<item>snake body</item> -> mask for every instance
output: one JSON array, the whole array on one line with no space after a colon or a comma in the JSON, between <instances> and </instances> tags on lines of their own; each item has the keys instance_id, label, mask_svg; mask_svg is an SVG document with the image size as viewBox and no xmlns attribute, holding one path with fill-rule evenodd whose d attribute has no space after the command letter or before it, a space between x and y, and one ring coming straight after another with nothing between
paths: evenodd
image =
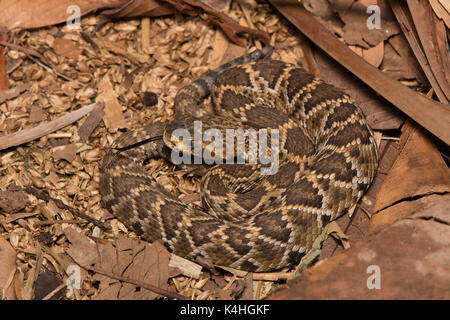
<instances>
[{"instance_id":1,"label":"snake body","mask_svg":"<svg viewBox=\"0 0 450 320\"><path fill-rule=\"evenodd\" d=\"M214 70L179 90L174 101L174 121L168 124L157 122L122 134L105 156L101 170L100 189L104 206L129 228L148 241L161 241L169 251L188 259L255 272L270 271L298 263L327 223L342 214L360 199L374 178L377 166L377 148L371 131L362 112L345 93L293 65L262 57L268 53L264 50L250 53ZM278 129L280 139L280 162L277 174L263 176L259 172L260 164L221 164L209 166L201 181L203 208L189 206L170 193L142 168L143 160L153 157L164 157L170 161L170 150L163 141L153 141L122 152L116 150L162 134L181 126L189 128L193 119L203 119L205 123L220 126L230 124L236 127ZM207 114L201 104L210 94L215 114Z\"/></svg>"}]
</instances>

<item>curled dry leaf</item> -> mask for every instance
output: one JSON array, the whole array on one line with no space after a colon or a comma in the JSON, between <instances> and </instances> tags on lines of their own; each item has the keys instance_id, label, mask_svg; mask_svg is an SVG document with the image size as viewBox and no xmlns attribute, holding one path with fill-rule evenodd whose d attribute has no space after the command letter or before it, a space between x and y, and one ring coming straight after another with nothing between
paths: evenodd
<instances>
[{"instance_id":1,"label":"curled dry leaf","mask_svg":"<svg viewBox=\"0 0 450 320\"><path fill-rule=\"evenodd\" d=\"M118 276L128 278L152 285L163 290L168 290L169 264L170 255L167 251L161 244L157 242L150 244L136 240L123 237L118 237L114 242L110 241L104 241L96 243L72 228L68 228L64 231L71 244L67 250L67 252L75 261L83 267L89 270L93 270L100 269ZM125 282L121 282L103 275L97 274L96 278L100 283L100 291L95 299L153 299L160 296L155 293L145 289L136 290L137 286L133 284Z\"/></svg>"},{"instance_id":2,"label":"curled dry leaf","mask_svg":"<svg viewBox=\"0 0 450 320\"><path fill-rule=\"evenodd\" d=\"M402 128L403 133L401 137L399 148L399 152L381 188L377 194L374 211L378 211L402 200L435 193L443 193L450 192L450 174L446 165L439 152L434 145L430 137L422 129L408 121L406 125Z\"/></svg>"}]
</instances>

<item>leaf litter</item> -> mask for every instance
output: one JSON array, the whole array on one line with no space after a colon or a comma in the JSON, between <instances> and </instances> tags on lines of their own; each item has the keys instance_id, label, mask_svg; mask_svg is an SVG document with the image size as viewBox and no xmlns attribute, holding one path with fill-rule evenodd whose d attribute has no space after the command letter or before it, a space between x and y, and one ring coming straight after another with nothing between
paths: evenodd
<instances>
[{"instance_id":1,"label":"leaf litter","mask_svg":"<svg viewBox=\"0 0 450 320\"><path fill-rule=\"evenodd\" d=\"M98 191L98 169L106 148L123 130L156 121L167 121L173 118L172 101L177 90L206 71L262 45L261 38L239 34L240 48L203 16L158 16L176 11L171 7L150 1L143 4L151 17L109 22L109 18L123 16L120 10L106 10L100 15L86 13L101 7L100 1L82 6L81 30L70 30L65 26L51 26L66 19L55 10L64 4L55 2L54 21L22 20L39 29L21 30L2 38L4 63L0 68L7 83L0 92L0 136L32 128L44 121L50 121L51 132L44 128L27 139L18 141L0 152L0 242L15 262L0 265L0 292L2 299L61 298L76 299L152 299L156 298L225 299L279 297L300 298L304 294L295 290L272 294L278 282L284 283L295 274L290 270L261 274L244 273L229 269L213 274L193 262L171 255L158 243L149 244L141 241L120 222L102 208ZM423 177L431 166L445 168L440 151L432 144L422 154L433 154L433 159L418 169L414 164L415 154L401 147L405 117L305 39L272 7L262 1L204 1L241 24L266 33L275 49L272 57L304 66L311 72L344 89L359 102L379 138L380 168L374 184L351 213L340 218L331 231L351 247L346 250L326 233L298 268L303 270L321 258L316 268L337 268L328 258L335 255L337 261L355 256L370 261L368 252L378 252L376 247L365 247L364 240L375 238L381 232L388 236L389 226L410 217L448 223L444 205L449 191L430 182L428 191L414 188L414 183L387 198L377 194L397 186L408 172L424 170ZM426 47L426 57L417 57L417 50L396 20L396 7L389 1L378 1L383 14L383 30L367 31L365 8L376 1L304 1L305 6L334 34L352 50L396 80L422 93L432 86L438 97L445 98L446 80L435 67L441 51L434 57ZM200 206L198 179L159 160L150 160L146 167L153 176L186 203ZM52 3L30 5L28 1L20 1L1 14L8 15L4 22L14 25L14 10L20 9L21 15L34 14ZM71 291L66 288L71 264L81 267L80 288ZM439 1L432 1L432 8L444 23L448 20L448 8ZM442 250L428 251L429 260L438 265ZM72 118L72 113L88 105L92 105L87 113ZM151 92L157 99L145 106L144 92ZM430 273L427 260L418 264L420 272ZM56 128L51 121L59 121L63 115L70 119ZM433 58L432 69L423 69L428 57ZM391 164L399 158L405 159L398 170ZM417 38L430 37L423 28ZM49 194L43 195L30 187L44 189ZM327 279L323 285L329 289L333 282ZM294 280L290 280L289 287L298 288ZM430 229L421 223L420 230ZM439 226L442 233L446 226Z\"/></svg>"}]
</instances>

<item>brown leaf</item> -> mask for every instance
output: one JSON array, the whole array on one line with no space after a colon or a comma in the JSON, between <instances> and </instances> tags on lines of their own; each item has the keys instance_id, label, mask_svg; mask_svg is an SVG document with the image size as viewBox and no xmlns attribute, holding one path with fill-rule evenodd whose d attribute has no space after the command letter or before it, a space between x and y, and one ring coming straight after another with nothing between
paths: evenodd
<instances>
[{"instance_id":1,"label":"brown leaf","mask_svg":"<svg viewBox=\"0 0 450 320\"><path fill-rule=\"evenodd\" d=\"M270 296L271 299L450 299L448 287L450 279L448 269L450 254L450 230L448 225L432 220L415 219L413 220L403 220L376 234L372 234L368 241L361 241L342 254L336 255L309 269L298 278L293 280ZM375 288L377 274L380 276L379 289Z\"/></svg>"},{"instance_id":2,"label":"brown leaf","mask_svg":"<svg viewBox=\"0 0 450 320\"><path fill-rule=\"evenodd\" d=\"M448 213L450 212L450 194L441 195L433 194L417 199L418 200L404 201L393 205L385 209L374 215L369 224L368 233L376 233L394 223L397 221L407 218L409 219L413 218L434 219L450 224L450 217Z\"/></svg>"},{"instance_id":3,"label":"brown leaf","mask_svg":"<svg viewBox=\"0 0 450 320\"><path fill-rule=\"evenodd\" d=\"M416 78L421 84L426 85L429 83L419 63L413 53L404 34L402 33L394 36L389 39L389 43L385 47L385 58L381 66L381 70L390 74L390 70L397 70L400 69L400 74L398 77L396 71L393 76L397 79L401 79ZM387 55L395 53L396 57L391 60ZM386 51L390 50L389 49L389 44L395 52L390 53ZM400 65L395 69L395 65L396 63Z\"/></svg>"},{"instance_id":4,"label":"brown leaf","mask_svg":"<svg viewBox=\"0 0 450 320\"><path fill-rule=\"evenodd\" d=\"M446 77L445 70L449 70L448 53L446 47L448 46L447 35L443 23L436 18L428 1L408 0L407 2L425 55L435 77L446 98L445 104L450 100L450 83ZM442 28L445 31L435 32Z\"/></svg>"},{"instance_id":5,"label":"brown leaf","mask_svg":"<svg viewBox=\"0 0 450 320\"><path fill-rule=\"evenodd\" d=\"M338 13L343 22L345 23L343 36L347 44L356 45L366 48L376 45L385 40L391 36L400 32L400 29L396 21L392 19L392 15L389 6L385 5L379 4L380 12L380 29L375 28L370 30L367 26L367 24L370 14L366 14L367 6L361 2L363 1L357 1L351 4L351 6L347 8L339 6L339 1L334 1Z\"/></svg>"},{"instance_id":6,"label":"brown leaf","mask_svg":"<svg viewBox=\"0 0 450 320\"><path fill-rule=\"evenodd\" d=\"M93 132L100 122L104 115L104 105L102 104L98 104L91 112L83 123L80 127L78 131L78 136L80 137L80 141L87 141L87 140L91 134Z\"/></svg>"},{"instance_id":7,"label":"brown leaf","mask_svg":"<svg viewBox=\"0 0 450 320\"><path fill-rule=\"evenodd\" d=\"M434 0L429 0L431 7L432 5L433 10L437 16L438 17L443 20L443 21L450 30L450 4L447 3L449 2L445 2L448 8L447 9L444 7L444 1L448 1L446 0L440 0L442 1Z\"/></svg>"},{"instance_id":8,"label":"brown leaf","mask_svg":"<svg viewBox=\"0 0 450 320\"><path fill-rule=\"evenodd\" d=\"M408 121L403 128L398 155L393 164L380 190L377 195L374 211L378 211L402 200L434 193L439 193L450 192L450 174L446 165L431 139L422 129Z\"/></svg>"},{"instance_id":9,"label":"brown leaf","mask_svg":"<svg viewBox=\"0 0 450 320\"><path fill-rule=\"evenodd\" d=\"M77 43L71 40L63 38L58 38L54 40L53 44L53 48L57 54L67 57L74 60L78 60L83 50L78 47Z\"/></svg>"},{"instance_id":10,"label":"brown leaf","mask_svg":"<svg viewBox=\"0 0 450 320\"><path fill-rule=\"evenodd\" d=\"M95 242L71 228L67 228L64 232L71 243L70 247L67 249L67 253L79 264L83 267L90 270L100 269L112 274L149 284L164 290L168 290L168 283L169 261L170 255L165 248L161 244L157 242L150 244L136 240L123 237L117 238L114 242L108 241ZM100 281L99 294L94 298L99 299L153 299L159 297L159 295L143 288L139 288L134 284L127 282L121 282L104 275L98 274L94 277Z\"/></svg>"},{"instance_id":11,"label":"brown leaf","mask_svg":"<svg viewBox=\"0 0 450 320\"><path fill-rule=\"evenodd\" d=\"M46 272L40 274L37 278L35 284L34 296L34 300L40 300L49 294L58 287L62 283L61 279L57 275L57 274L49 270L44 271ZM64 292L64 287L51 297L51 300L57 300L62 296Z\"/></svg>"},{"instance_id":12,"label":"brown leaf","mask_svg":"<svg viewBox=\"0 0 450 320\"><path fill-rule=\"evenodd\" d=\"M349 45L349 48L362 57L368 62L374 66L378 68L379 66L383 60L383 56L384 42L381 42L376 45L365 49L361 47Z\"/></svg>"},{"instance_id":13,"label":"brown leaf","mask_svg":"<svg viewBox=\"0 0 450 320\"><path fill-rule=\"evenodd\" d=\"M58 149L53 152L53 157L55 160L59 160L63 159L69 162L71 162L75 159L76 155L76 152L77 148L75 144L69 144L62 147L58 147L56 148Z\"/></svg>"},{"instance_id":14,"label":"brown leaf","mask_svg":"<svg viewBox=\"0 0 450 320\"><path fill-rule=\"evenodd\" d=\"M36 28L65 22L73 13L68 14L67 9L71 6L78 6L80 10L80 15L82 16L90 12L107 7L115 7L123 5L128 0L4 0L0 2L0 26L8 29L23 28Z\"/></svg>"}]
</instances>

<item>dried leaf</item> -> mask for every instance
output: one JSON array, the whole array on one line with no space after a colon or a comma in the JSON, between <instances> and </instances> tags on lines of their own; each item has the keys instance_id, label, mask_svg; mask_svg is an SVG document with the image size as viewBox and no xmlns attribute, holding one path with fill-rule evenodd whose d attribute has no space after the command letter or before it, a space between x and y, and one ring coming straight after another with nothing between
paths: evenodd
<instances>
[{"instance_id":1,"label":"dried leaf","mask_svg":"<svg viewBox=\"0 0 450 320\"><path fill-rule=\"evenodd\" d=\"M104 108L103 104L98 104L92 111L80 127L78 131L78 136L80 137L80 141L87 141L88 138L98 125L103 117L105 113L104 112Z\"/></svg>"},{"instance_id":2,"label":"dried leaf","mask_svg":"<svg viewBox=\"0 0 450 320\"><path fill-rule=\"evenodd\" d=\"M105 272L128 278L152 285L164 290L168 290L168 283L169 263L170 255L167 251L161 244L157 242L150 244L132 239L121 237L117 238L114 242L102 242L96 243L71 228L66 228L65 233L71 243L70 247L67 249L67 253L79 264L90 271L92 268L104 270ZM139 288L135 285L127 282L121 282L103 275L98 274L96 277L100 282L100 293L94 298L99 299L153 299L159 297L159 295L144 288Z\"/></svg>"},{"instance_id":3,"label":"dried leaf","mask_svg":"<svg viewBox=\"0 0 450 320\"><path fill-rule=\"evenodd\" d=\"M68 8L72 6L77 6L80 11L80 17L90 12L103 8L120 6L127 2L126 0L49 0L4 0L0 2L0 26L8 29L23 28L36 28L66 22L75 12L70 10L68 15Z\"/></svg>"},{"instance_id":4,"label":"dried leaf","mask_svg":"<svg viewBox=\"0 0 450 320\"><path fill-rule=\"evenodd\" d=\"M400 221L378 233L372 234L368 240L359 242L343 253L332 257L313 267L296 279L289 282L289 286L279 289L271 295L269 299L441 299L450 299L448 284L450 280L448 269L450 253L450 232L448 226L433 220L413 219Z\"/></svg>"},{"instance_id":5,"label":"dried leaf","mask_svg":"<svg viewBox=\"0 0 450 320\"><path fill-rule=\"evenodd\" d=\"M341 242L344 248L344 249L348 249L350 247L349 238L341 229L338 224L334 221L333 221L327 225L327 233L328 235L332 235L333 237Z\"/></svg>"},{"instance_id":6,"label":"dried leaf","mask_svg":"<svg viewBox=\"0 0 450 320\"><path fill-rule=\"evenodd\" d=\"M369 46L374 46L387 39L391 36L400 32L399 26L393 18L389 7L383 3L379 3L380 13L380 28L370 28L367 26L370 14L366 14L367 6L360 1L353 2L350 7L345 7L339 6L339 1L334 1L339 16L345 24L343 37L347 44L360 46L364 48L369 48Z\"/></svg>"},{"instance_id":7,"label":"dried leaf","mask_svg":"<svg viewBox=\"0 0 450 320\"><path fill-rule=\"evenodd\" d=\"M59 160L63 159L69 162L72 162L75 158L77 149L76 144L70 144L60 147L56 147L53 152L53 157L55 160Z\"/></svg>"},{"instance_id":8,"label":"dried leaf","mask_svg":"<svg viewBox=\"0 0 450 320\"><path fill-rule=\"evenodd\" d=\"M450 29L450 5L447 0L440 0L442 1L435 0L431 0L429 1L435 13L439 18L443 20L447 27L448 28ZM445 5L446 6L448 7L446 9Z\"/></svg>"},{"instance_id":9,"label":"dried leaf","mask_svg":"<svg viewBox=\"0 0 450 320\"><path fill-rule=\"evenodd\" d=\"M434 145L431 139L422 129L408 121L403 128L398 155L389 171L377 196L374 211L378 211L402 200L434 193L439 193L450 192L450 174L446 165L439 152Z\"/></svg>"},{"instance_id":10,"label":"dried leaf","mask_svg":"<svg viewBox=\"0 0 450 320\"><path fill-rule=\"evenodd\" d=\"M75 60L79 60L79 58L83 50L79 48L75 41L63 38L58 38L54 40L53 44L53 48L57 54L62 55L71 59Z\"/></svg>"}]
</instances>

